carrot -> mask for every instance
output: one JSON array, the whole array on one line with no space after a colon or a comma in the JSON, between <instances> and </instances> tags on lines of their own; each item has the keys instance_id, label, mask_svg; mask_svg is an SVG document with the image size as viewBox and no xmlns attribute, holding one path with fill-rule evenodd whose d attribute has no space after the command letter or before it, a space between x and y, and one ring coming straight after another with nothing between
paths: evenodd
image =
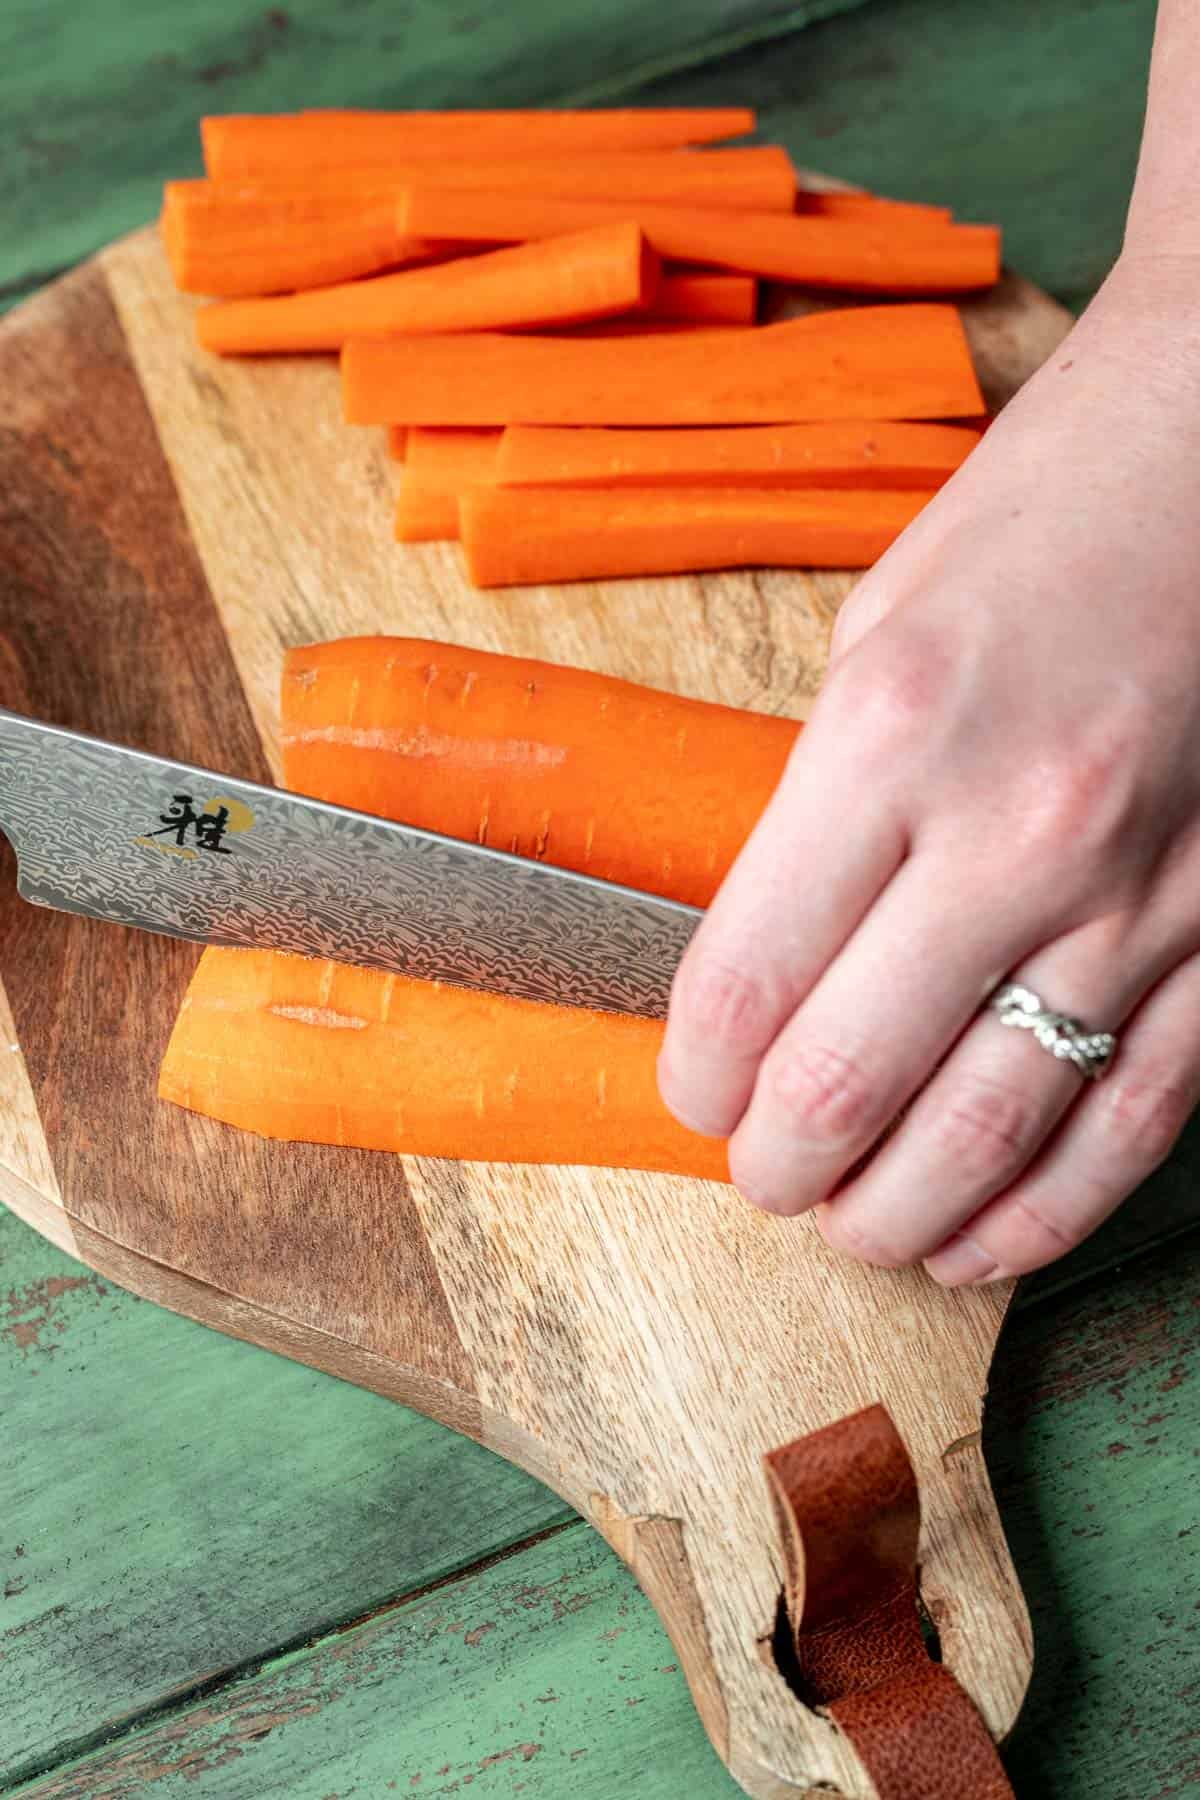
<instances>
[{"instance_id":1,"label":"carrot","mask_svg":"<svg viewBox=\"0 0 1200 1800\"><path fill-rule=\"evenodd\" d=\"M611 200L630 198L693 206L791 212L796 202L798 177L785 149L771 146L712 150L689 156L666 150L516 158L461 155L409 158L366 167L323 166L256 176L243 175L174 185L202 191L214 201L239 199L261 205L293 195L336 195L344 199L395 197L408 186L424 184L453 189L526 190L552 195Z\"/></svg>"},{"instance_id":2,"label":"carrot","mask_svg":"<svg viewBox=\"0 0 1200 1800\"><path fill-rule=\"evenodd\" d=\"M280 952L209 949L199 962L167 1048L157 1090L164 1099L265 1137L468 1160L619 1166L729 1180L725 1144L690 1133L672 1118L656 1093L656 1060L664 1029L657 1021L526 1002Z\"/></svg>"},{"instance_id":3,"label":"carrot","mask_svg":"<svg viewBox=\"0 0 1200 1800\"><path fill-rule=\"evenodd\" d=\"M758 284L753 278L738 276L664 274L661 278L656 296L646 316L663 320L714 324L753 325L757 312Z\"/></svg>"},{"instance_id":4,"label":"carrot","mask_svg":"<svg viewBox=\"0 0 1200 1800\"><path fill-rule=\"evenodd\" d=\"M418 187L409 189L398 204L398 228L401 236L492 242L525 241L622 218L635 218L661 256L800 284L874 293L951 293L986 288L998 280L1000 236L996 227L976 225L912 226L875 217L806 217L655 205L646 202L577 200L509 192L467 192Z\"/></svg>"},{"instance_id":5,"label":"carrot","mask_svg":"<svg viewBox=\"0 0 1200 1800\"><path fill-rule=\"evenodd\" d=\"M388 430L388 453L395 460L402 463L407 459L408 442L410 435L408 428L401 426L390 426Z\"/></svg>"},{"instance_id":6,"label":"carrot","mask_svg":"<svg viewBox=\"0 0 1200 1800\"><path fill-rule=\"evenodd\" d=\"M459 535L459 498L467 489L492 481L501 432L494 430L437 431L415 427L409 434L407 465L397 499L394 536L402 542L458 539Z\"/></svg>"},{"instance_id":7,"label":"carrot","mask_svg":"<svg viewBox=\"0 0 1200 1800\"><path fill-rule=\"evenodd\" d=\"M441 260L454 253L455 245L401 238L396 224L395 190L359 194L313 193L297 190L266 197L224 189L198 180L166 183L161 229L175 284L185 292L221 297L260 295L327 284L417 262Z\"/></svg>"},{"instance_id":8,"label":"carrot","mask_svg":"<svg viewBox=\"0 0 1200 1800\"><path fill-rule=\"evenodd\" d=\"M832 218L865 220L876 219L882 224L900 224L913 229L926 225L932 228L943 228L954 223L951 209L921 203L897 201L861 191L819 190L800 188L794 210L803 215L814 215Z\"/></svg>"},{"instance_id":9,"label":"carrot","mask_svg":"<svg viewBox=\"0 0 1200 1800\"><path fill-rule=\"evenodd\" d=\"M344 414L350 423L461 426L524 424L581 425L700 425L798 422L828 419L939 419L977 416L985 410L960 318L950 305L916 304L834 310L762 328L711 330L600 341L481 334L476 336L350 340L342 354Z\"/></svg>"},{"instance_id":10,"label":"carrot","mask_svg":"<svg viewBox=\"0 0 1200 1800\"><path fill-rule=\"evenodd\" d=\"M436 266L283 297L219 302L197 314L197 335L202 346L225 354L336 349L353 336L374 333L430 333L531 324L566 323L615 315L650 304L658 283L658 261L635 224L621 223Z\"/></svg>"},{"instance_id":11,"label":"carrot","mask_svg":"<svg viewBox=\"0 0 1200 1800\"><path fill-rule=\"evenodd\" d=\"M865 423L839 421L802 425L673 430L630 430L510 426L502 435L493 473L499 486L622 487L692 485L778 487L936 489L961 465L982 434L966 427L873 421Z\"/></svg>"},{"instance_id":12,"label":"carrot","mask_svg":"<svg viewBox=\"0 0 1200 1800\"><path fill-rule=\"evenodd\" d=\"M281 705L284 782L296 791L704 907L709 903L774 789L800 730L796 722L690 699L592 672L442 643L398 637L363 637L292 649L284 662Z\"/></svg>"},{"instance_id":13,"label":"carrot","mask_svg":"<svg viewBox=\"0 0 1200 1800\"><path fill-rule=\"evenodd\" d=\"M460 497L460 529L470 576L476 586L528 585L753 566L866 568L882 554L931 498L929 492L699 488L539 489L490 487L467 490Z\"/></svg>"},{"instance_id":14,"label":"carrot","mask_svg":"<svg viewBox=\"0 0 1200 1800\"><path fill-rule=\"evenodd\" d=\"M749 108L644 109L577 111L410 111L406 112L315 110L287 115L227 115L202 118L201 133L207 173L216 178L395 163L406 158L517 158L675 148L740 136L755 130L756 116Z\"/></svg>"}]
</instances>

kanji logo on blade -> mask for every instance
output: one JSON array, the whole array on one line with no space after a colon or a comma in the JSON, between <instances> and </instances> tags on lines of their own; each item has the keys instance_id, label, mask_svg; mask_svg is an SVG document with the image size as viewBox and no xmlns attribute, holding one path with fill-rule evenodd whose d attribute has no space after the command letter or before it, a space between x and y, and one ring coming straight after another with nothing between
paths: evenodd
<instances>
[{"instance_id":1,"label":"kanji logo on blade","mask_svg":"<svg viewBox=\"0 0 1200 1800\"><path fill-rule=\"evenodd\" d=\"M230 855L233 848L225 838L250 830L254 823L254 812L241 801L220 796L209 800L198 800L192 793L173 794L166 808L159 816L159 826L134 839L136 844L190 860L202 854Z\"/></svg>"}]
</instances>

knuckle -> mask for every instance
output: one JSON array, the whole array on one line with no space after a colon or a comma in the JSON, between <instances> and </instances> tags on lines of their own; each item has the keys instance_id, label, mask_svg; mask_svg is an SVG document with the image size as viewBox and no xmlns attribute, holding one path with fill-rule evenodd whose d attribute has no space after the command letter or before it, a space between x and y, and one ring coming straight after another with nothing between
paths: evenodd
<instances>
[{"instance_id":1,"label":"knuckle","mask_svg":"<svg viewBox=\"0 0 1200 1800\"><path fill-rule=\"evenodd\" d=\"M676 998L688 1028L708 1043L715 1043L735 1054L754 1055L769 1041L773 1019L767 991L760 981L728 961L711 955L701 955L684 961L677 977Z\"/></svg>"},{"instance_id":2,"label":"knuckle","mask_svg":"<svg viewBox=\"0 0 1200 1800\"><path fill-rule=\"evenodd\" d=\"M1005 1085L977 1078L963 1084L957 1095L939 1112L934 1129L940 1155L954 1165L956 1171L989 1186L1000 1186L1023 1168L1036 1146L1041 1121L1038 1107L1031 1098Z\"/></svg>"},{"instance_id":3,"label":"knuckle","mask_svg":"<svg viewBox=\"0 0 1200 1800\"><path fill-rule=\"evenodd\" d=\"M866 657L860 670L851 661L843 665L847 674L854 673L853 692L842 697L853 704L857 740L887 752L925 737L946 691L947 673L944 655L928 643L881 628L879 636L888 635L876 653Z\"/></svg>"},{"instance_id":4,"label":"knuckle","mask_svg":"<svg viewBox=\"0 0 1200 1800\"><path fill-rule=\"evenodd\" d=\"M1101 851L1119 838L1137 808L1132 762L1111 744L1089 741L1058 745L1051 756L1040 758L1027 772L1023 799L1027 833L1032 842L1062 853L1068 851L1085 855Z\"/></svg>"},{"instance_id":5,"label":"knuckle","mask_svg":"<svg viewBox=\"0 0 1200 1800\"><path fill-rule=\"evenodd\" d=\"M875 1137L888 1121L879 1086L861 1061L842 1052L809 1042L789 1045L767 1060L764 1071L768 1099L785 1117L792 1133L831 1150L859 1144L865 1138Z\"/></svg>"},{"instance_id":6,"label":"knuckle","mask_svg":"<svg viewBox=\"0 0 1200 1800\"><path fill-rule=\"evenodd\" d=\"M1000 1264L1013 1275L1030 1272L1074 1250L1086 1235L1086 1231L1055 1222L1024 1199L1014 1198L1009 1221L1010 1243L999 1257Z\"/></svg>"},{"instance_id":7,"label":"knuckle","mask_svg":"<svg viewBox=\"0 0 1200 1800\"><path fill-rule=\"evenodd\" d=\"M834 1206L820 1224L821 1234L830 1248L873 1266L892 1268L908 1266L917 1259L913 1256L885 1243L877 1233L865 1229L852 1218L844 1215L841 1208Z\"/></svg>"},{"instance_id":8,"label":"knuckle","mask_svg":"<svg viewBox=\"0 0 1200 1800\"><path fill-rule=\"evenodd\" d=\"M1105 1096L1101 1116L1109 1144L1124 1165L1148 1172L1164 1161L1174 1146L1193 1109L1194 1096L1176 1083L1147 1076L1128 1075L1116 1081Z\"/></svg>"}]
</instances>

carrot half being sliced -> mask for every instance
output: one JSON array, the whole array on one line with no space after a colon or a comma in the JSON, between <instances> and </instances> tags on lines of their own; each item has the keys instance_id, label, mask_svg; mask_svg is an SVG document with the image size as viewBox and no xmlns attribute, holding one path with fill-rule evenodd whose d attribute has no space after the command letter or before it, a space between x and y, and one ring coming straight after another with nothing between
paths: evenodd
<instances>
[{"instance_id":1,"label":"carrot half being sliced","mask_svg":"<svg viewBox=\"0 0 1200 1800\"><path fill-rule=\"evenodd\" d=\"M244 194L201 181L173 181L165 184L161 231L175 283L184 292L219 297L255 296L320 286L375 273L383 269L443 259L455 253L455 245L403 239L397 229L394 190L342 194L294 190L263 197L251 191Z\"/></svg>"},{"instance_id":2,"label":"carrot half being sliced","mask_svg":"<svg viewBox=\"0 0 1200 1800\"><path fill-rule=\"evenodd\" d=\"M297 193L339 195L345 200L398 194L412 185L435 185L440 188L531 191L548 195L609 200L629 198L699 207L791 212L797 200L797 175L786 150L772 146L752 146L682 155L673 150L511 158L468 154L405 159L366 167L323 166L264 175L242 175L173 185L203 190L213 199L252 201L261 206Z\"/></svg>"},{"instance_id":3,"label":"carrot half being sliced","mask_svg":"<svg viewBox=\"0 0 1200 1800\"><path fill-rule=\"evenodd\" d=\"M200 127L207 173L219 179L312 169L391 164L410 158L550 157L570 154L675 148L741 136L755 130L754 110L744 108L642 109L573 111L412 111L316 110L284 115L230 115L203 117Z\"/></svg>"},{"instance_id":4,"label":"carrot half being sliced","mask_svg":"<svg viewBox=\"0 0 1200 1800\"><path fill-rule=\"evenodd\" d=\"M202 347L225 354L336 349L352 337L375 333L429 333L570 322L613 316L650 305L655 296L659 275L658 261L635 224L621 223L435 266L282 297L219 302L198 312L197 335Z\"/></svg>"},{"instance_id":5,"label":"carrot half being sliced","mask_svg":"<svg viewBox=\"0 0 1200 1800\"><path fill-rule=\"evenodd\" d=\"M292 649L284 662L281 702L283 775L292 790L701 906L708 904L773 792L800 730L796 722L680 696L589 671L428 640L364 636Z\"/></svg>"},{"instance_id":6,"label":"carrot half being sliced","mask_svg":"<svg viewBox=\"0 0 1200 1800\"><path fill-rule=\"evenodd\" d=\"M771 795L799 733L795 722L686 699L589 672L419 640L364 638L292 650L285 664L282 701L284 779L296 791L574 868L699 905L707 904ZM661 1105L654 1075L663 1027L651 1022L510 1000L277 953L210 949L204 953L168 1046L158 1086L162 1097L236 1126L274 1137L470 1159L608 1164L727 1179L724 1144L683 1131Z\"/></svg>"},{"instance_id":7,"label":"carrot half being sliced","mask_svg":"<svg viewBox=\"0 0 1200 1800\"><path fill-rule=\"evenodd\" d=\"M467 1160L617 1166L729 1180L725 1143L691 1133L673 1119L657 1095L656 1062L664 1028L658 1021L527 1002L275 951L209 949L200 959L168 1045L159 1078L159 1097L268 1138Z\"/></svg>"},{"instance_id":8,"label":"carrot half being sliced","mask_svg":"<svg viewBox=\"0 0 1200 1800\"><path fill-rule=\"evenodd\" d=\"M961 321L954 307L933 304L837 309L772 326L596 340L483 334L473 336L350 340L341 355L345 417L349 423L458 426L523 424L660 426L786 423L828 419L946 419L977 416L985 410Z\"/></svg>"},{"instance_id":9,"label":"carrot half being sliced","mask_svg":"<svg viewBox=\"0 0 1200 1800\"><path fill-rule=\"evenodd\" d=\"M719 488L539 489L494 487L469 489L460 496L460 529L470 576L476 586L530 585L755 566L856 569L871 566L930 500L929 492Z\"/></svg>"},{"instance_id":10,"label":"carrot half being sliced","mask_svg":"<svg viewBox=\"0 0 1200 1800\"><path fill-rule=\"evenodd\" d=\"M509 427L502 435L491 473L500 486L533 487L720 486L935 489L948 479L979 441L981 433L966 427L918 423L834 421L799 425L700 429L627 430L600 428Z\"/></svg>"},{"instance_id":11,"label":"carrot half being sliced","mask_svg":"<svg viewBox=\"0 0 1200 1800\"><path fill-rule=\"evenodd\" d=\"M1000 234L996 227L977 225L912 226L871 213L863 217L786 216L663 206L640 201L602 202L506 192L467 192L418 187L409 189L399 202L397 223L400 236L493 242L526 241L622 218L635 218L660 256L801 284L870 293L957 293L985 288L996 283L1000 269Z\"/></svg>"},{"instance_id":12,"label":"carrot half being sliced","mask_svg":"<svg viewBox=\"0 0 1200 1800\"><path fill-rule=\"evenodd\" d=\"M459 497L474 486L489 483L494 477L495 461L501 438L499 430L430 430L416 427L408 433L406 466L396 504L394 537L403 542L450 540L459 538Z\"/></svg>"}]
</instances>

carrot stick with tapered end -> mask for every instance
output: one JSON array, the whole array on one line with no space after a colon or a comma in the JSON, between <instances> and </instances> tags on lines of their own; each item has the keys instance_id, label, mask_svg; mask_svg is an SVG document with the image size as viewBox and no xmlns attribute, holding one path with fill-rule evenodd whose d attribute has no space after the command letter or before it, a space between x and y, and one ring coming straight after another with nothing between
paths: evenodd
<instances>
[{"instance_id":1,"label":"carrot stick with tapered end","mask_svg":"<svg viewBox=\"0 0 1200 1800\"><path fill-rule=\"evenodd\" d=\"M502 435L492 473L500 486L533 487L719 486L935 489L948 479L979 441L980 433L967 427L917 423L836 421L802 425L697 429L626 430L603 428L508 427Z\"/></svg>"},{"instance_id":2,"label":"carrot stick with tapered end","mask_svg":"<svg viewBox=\"0 0 1200 1800\"><path fill-rule=\"evenodd\" d=\"M482 334L476 336L350 340L342 354L344 414L350 423L461 426L522 424L655 426L787 423L827 419L947 419L979 416L985 409L961 322L955 308L934 304L839 309L756 329L731 328L605 340Z\"/></svg>"},{"instance_id":3,"label":"carrot stick with tapered end","mask_svg":"<svg viewBox=\"0 0 1200 1800\"><path fill-rule=\"evenodd\" d=\"M994 285L1000 272L1000 235L995 227L980 225L917 226L869 214L864 217L791 216L657 205L638 201L613 202L546 197L536 193L468 192L416 187L408 190L398 206L398 229L402 236L495 242L527 241L624 217L634 217L662 257L797 283L866 293L921 294L966 292Z\"/></svg>"},{"instance_id":4,"label":"carrot stick with tapered end","mask_svg":"<svg viewBox=\"0 0 1200 1800\"><path fill-rule=\"evenodd\" d=\"M283 777L292 790L701 906L707 906L777 784L800 729L795 721L712 704L576 668L419 639L367 636L296 648L285 659L281 699Z\"/></svg>"},{"instance_id":5,"label":"carrot stick with tapered end","mask_svg":"<svg viewBox=\"0 0 1200 1800\"><path fill-rule=\"evenodd\" d=\"M664 1029L657 1021L515 1000L357 967L267 951L207 949L199 962L170 1040L158 1080L161 1098L270 1138L469 1160L618 1166L729 1180L725 1144L690 1133L673 1119L657 1094L655 1065Z\"/></svg>"},{"instance_id":6,"label":"carrot stick with tapered end","mask_svg":"<svg viewBox=\"0 0 1200 1800\"><path fill-rule=\"evenodd\" d=\"M166 183L161 229L173 277L181 291L215 297L257 296L320 286L375 273L385 268L443 260L456 253L453 244L402 239L397 227L394 189L357 193L290 191L266 197L215 187L200 180Z\"/></svg>"},{"instance_id":7,"label":"carrot stick with tapered end","mask_svg":"<svg viewBox=\"0 0 1200 1800\"><path fill-rule=\"evenodd\" d=\"M797 176L786 151L778 147L758 146L680 155L673 150L511 158L484 156L413 158L362 168L327 166L256 176L246 175L169 184L193 197L231 203L236 200L262 207L297 195L341 197L345 202L396 196L411 184L459 189L504 189L608 200L635 198L668 204L791 213L797 201Z\"/></svg>"},{"instance_id":8,"label":"carrot stick with tapered end","mask_svg":"<svg viewBox=\"0 0 1200 1800\"><path fill-rule=\"evenodd\" d=\"M398 541L409 542L458 539L459 535L459 497L471 488L492 481L501 434L498 430L430 430L417 427L408 434L407 464L397 499L395 518L395 535Z\"/></svg>"},{"instance_id":9,"label":"carrot stick with tapered end","mask_svg":"<svg viewBox=\"0 0 1200 1800\"><path fill-rule=\"evenodd\" d=\"M658 261L637 226L626 222L422 269L276 298L218 302L197 314L197 335L202 347L225 354L336 349L352 337L377 333L419 334L598 319L651 305L659 278Z\"/></svg>"},{"instance_id":10,"label":"carrot stick with tapered end","mask_svg":"<svg viewBox=\"0 0 1200 1800\"><path fill-rule=\"evenodd\" d=\"M866 568L876 561L927 503L928 492L704 488L554 489L493 487L468 490L460 498L460 530L471 580L479 587L541 584L754 566L781 567Z\"/></svg>"},{"instance_id":11,"label":"carrot stick with tapered end","mask_svg":"<svg viewBox=\"0 0 1200 1800\"><path fill-rule=\"evenodd\" d=\"M678 148L741 136L756 129L752 108L643 109L572 111L408 111L318 110L286 115L227 115L202 118L201 135L207 173L216 178L395 163L406 158L549 157L585 153Z\"/></svg>"}]
</instances>

